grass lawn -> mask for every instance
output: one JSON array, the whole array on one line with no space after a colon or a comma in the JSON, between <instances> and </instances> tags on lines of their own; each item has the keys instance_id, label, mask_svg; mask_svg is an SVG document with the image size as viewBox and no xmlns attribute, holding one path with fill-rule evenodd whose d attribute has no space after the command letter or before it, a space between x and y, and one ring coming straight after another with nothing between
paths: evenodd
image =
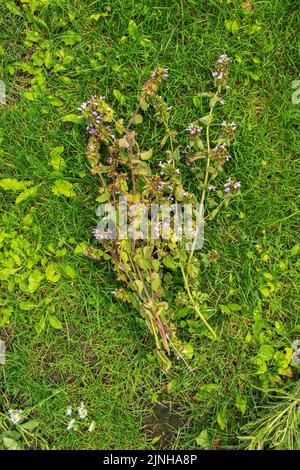
<instances>
[{"instance_id":1,"label":"grass lawn","mask_svg":"<svg viewBox=\"0 0 300 470\"><path fill-rule=\"evenodd\" d=\"M112 0L105 2L86 0L4 0L4 12L0 19L0 79L6 84L6 104L0 104L0 281L0 337L7 346L6 365L0 365L0 433L16 430L7 420L8 409L22 409L35 424L20 437L11 435L23 447L52 449L145 449L242 448L243 425L261 416L270 401L268 390L289 387L299 380L299 367L291 361L291 343L300 336L297 263L298 168L300 105L292 102L292 82L299 78L298 43L300 17L298 0L251 1L229 0ZM220 341L211 341L200 321L192 316L178 319L184 339L194 345L194 355L188 366L177 360L168 374L162 373L154 355L154 340L137 312L111 295L117 284L109 262L94 263L83 255L83 248L93 242L92 230L96 224L97 180L90 175L85 153L88 136L81 121L74 119L79 105L93 94L103 95L120 112L129 116L142 85L157 65L169 68L170 79L161 87L161 93L172 107L171 125L182 132L190 122L203 115L205 102L193 98L200 92L209 90L216 59L225 51L231 58L228 96L219 114L238 124L231 159L226 165L225 176L234 175L242 184L241 194L206 228L200 284L210 311L210 322L218 332ZM87 405L90 420L98 423L95 432L88 432L84 423L71 431L67 430L66 406L76 407L82 401ZM127 99L122 107L117 101L112 90L119 90ZM0 434L0 448L6 446ZM11 183L9 177L24 183ZM195 181L186 181L192 189Z\"/></svg>"}]
</instances>

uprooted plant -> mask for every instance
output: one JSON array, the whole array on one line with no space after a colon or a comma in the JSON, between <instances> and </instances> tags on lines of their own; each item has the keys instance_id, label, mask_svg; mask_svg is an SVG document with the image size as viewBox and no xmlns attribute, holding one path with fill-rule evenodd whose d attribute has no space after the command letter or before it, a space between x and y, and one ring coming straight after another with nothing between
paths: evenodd
<instances>
[{"instance_id":1,"label":"uprooted plant","mask_svg":"<svg viewBox=\"0 0 300 470\"><path fill-rule=\"evenodd\" d=\"M174 322L174 314L177 309L184 308L194 312L205 325L207 335L213 339L218 335L208 321L205 305L206 295L199 290L200 261L197 254L204 224L213 219L221 207L227 205L232 197L239 192L240 183L228 178L220 190L215 183L217 175L223 173L223 166L231 158L227 151L234 137L235 123L213 124L215 107L223 102L222 94L227 88L229 58L223 53L216 63L216 69L213 73L215 88L213 93L201 93L197 96L209 99L209 112L197 121L189 124L184 142L179 144L179 134L169 126L170 108L158 92L159 87L168 76L168 69L157 68L143 87L137 106L127 122L121 118L115 118L115 113L102 96L94 96L80 107L81 117L86 119L90 135L87 152L92 174L100 179L98 215L106 214L106 229L100 223L93 233L99 244L86 249L86 255L93 260L110 260L117 274L117 279L125 285L113 293L117 298L130 303L139 310L155 339L157 354L164 370L168 371L171 365L169 357L172 351L178 358L190 358L190 351L178 339ZM154 118L164 130L164 135L156 149L142 148L139 142L137 129L143 122L141 111L145 112L154 109ZM192 207L188 223L188 229L183 232L178 229L178 222L182 216L181 206ZM197 183L195 192L187 192L185 182L190 175ZM159 214L150 220L149 213L153 213L153 207L158 207L168 212L168 219ZM128 230L124 236L124 221L121 217L124 201ZM141 219L152 234L147 237L141 227Z\"/></svg>"}]
</instances>

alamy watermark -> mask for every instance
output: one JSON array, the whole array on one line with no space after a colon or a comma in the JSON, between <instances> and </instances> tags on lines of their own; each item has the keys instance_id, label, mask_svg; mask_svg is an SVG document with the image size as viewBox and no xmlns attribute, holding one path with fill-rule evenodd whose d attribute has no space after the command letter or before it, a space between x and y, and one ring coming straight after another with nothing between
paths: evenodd
<instances>
[{"instance_id":1,"label":"alamy watermark","mask_svg":"<svg viewBox=\"0 0 300 470\"><path fill-rule=\"evenodd\" d=\"M142 203L128 204L127 196L120 196L117 207L109 203L101 204L97 209L96 214L100 219L94 232L94 235L97 240L123 240L127 239L138 240L156 240L160 238L166 240L177 243L183 241L187 250L197 250L203 248L204 238L204 211L203 204L154 204L146 204Z\"/></svg>"},{"instance_id":2,"label":"alamy watermark","mask_svg":"<svg viewBox=\"0 0 300 470\"><path fill-rule=\"evenodd\" d=\"M4 365L6 362L6 345L4 341L2 340L0 340L0 365Z\"/></svg>"},{"instance_id":3,"label":"alamy watermark","mask_svg":"<svg viewBox=\"0 0 300 470\"><path fill-rule=\"evenodd\" d=\"M300 80L294 80L291 85L292 89L296 89L295 90L292 95L292 103L295 104L299 104L300 102Z\"/></svg>"},{"instance_id":4,"label":"alamy watermark","mask_svg":"<svg viewBox=\"0 0 300 470\"><path fill-rule=\"evenodd\" d=\"M5 104L6 102L6 87L4 82L0 80L0 104Z\"/></svg>"}]
</instances>

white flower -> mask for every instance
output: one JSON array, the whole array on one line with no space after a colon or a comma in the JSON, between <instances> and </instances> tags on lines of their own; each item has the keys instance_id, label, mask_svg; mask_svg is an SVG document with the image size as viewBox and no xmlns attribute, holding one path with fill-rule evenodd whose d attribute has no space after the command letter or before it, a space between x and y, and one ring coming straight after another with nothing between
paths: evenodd
<instances>
[{"instance_id":1,"label":"white flower","mask_svg":"<svg viewBox=\"0 0 300 470\"><path fill-rule=\"evenodd\" d=\"M70 406L67 407L66 416L69 417L72 415L72 407Z\"/></svg>"},{"instance_id":2,"label":"white flower","mask_svg":"<svg viewBox=\"0 0 300 470\"><path fill-rule=\"evenodd\" d=\"M96 426L96 422L94 421L92 421L88 429L88 432L93 432L95 430Z\"/></svg>"},{"instance_id":3,"label":"white flower","mask_svg":"<svg viewBox=\"0 0 300 470\"><path fill-rule=\"evenodd\" d=\"M72 419L69 423L67 427L67 430L69 430L73 429L75 423L75 419Z\"/></svg>"},{"instance_id":4,"label":"white flower","mask_svg":"<svg viewBox=\"0 0 300 470\"><path fill-rule=\"evenodd\" d=\"M78 410L78 414L80 419L85 419L87 417L88 413L88 412L83 402L81 402L79 407Z\"/></svg>"},{"instance_id":5,"label":"white flower","mask_svg":"<svg viewBox=\"0 0 300 470\"><path fill-rule=\"evenodd\" d=\"M10 409L8 412L9 417L10 421L14 424L16 424L20 423L23 419L23 410L14 410Z\"/></svg>"}]
</instances>

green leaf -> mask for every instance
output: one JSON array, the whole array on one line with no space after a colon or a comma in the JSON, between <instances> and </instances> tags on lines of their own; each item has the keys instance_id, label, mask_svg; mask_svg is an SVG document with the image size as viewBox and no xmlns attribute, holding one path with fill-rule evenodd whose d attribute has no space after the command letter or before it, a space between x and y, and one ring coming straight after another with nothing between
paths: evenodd
<instances>
[{"instance_id":1,"label":"green leaf","mask_svg":"<svg viewBox=\"0 0 300 470\"><path fill-rule=\"evenodd\" d=\"M85 250L88 246L88 244L86 242L82 242L76 246L74 250L74 253L77 254L84 254Z\"/></svg>"},{"instance_id":2,"label":"green leaf","mask_svg":"<svg viewBox=\"0 0 300 470\"><path fill-rule=\"evenodd\" d=\"M39 286L40 282L44 279L44 276L39 269L35 269L30 275L28 279L28 291L32 293L36 291Z\"/></svg>"},{"instance_id":3,"label":"green leaf","mask_svg":"<svg viewBox=\"0 0 300 470\"><path fill-rule=\"evenodd\" d=\"M11 438L5 437L3 437L3 443L5 447L9 450L20 450L20 444L15 440Z\"/></svg>"},{"instance_id":4,"label":"green leaf","mask_svg":"<svg viewBox=\"0 0 300 470\"><path fill-rule=\"evenodd\" d=\"M247 400L239 395L238 395L236 399L235 405L236 407L242 414L243 415L245 414L247 406Z\"/></svg>"},{"instance_id":5,"label":"green leaf","mask_svg":"<svg viewBox=\"0 0 300 470\"><path fill-rule=\"evenodd\" d=\"M38 307L39 306L31 302L27 301L24 301L19 304L19 308L24 311L30 311Z\"/></svg>"},{"instance_id":6,"label":"green leaf","mask_svg":"<svg viewBox=\"0 0 300 470\"><path fill-rule=\"evenodd\" d=\"M220 386L219 384L214 383L210 383L202 386L201 386L199 391L196 395L196 399L202 401L204 401L210 398L213 393L219 390Z\"/></svg>"},{"instance_id":7,"label":"green leaf","mask_svg":"<svg viewBox=\"0 0 300 470\"><path fill-rule=\"evenodd\" d=\"M19 8L15 3L14 1L6 0L5 1L5 5L10 12L16 15L21 16L22 16L21 10Z\"/></svg>"},{"instance_id":8,"label":"green leaf","mask_svg":"<svg viewBox=\"0 0 300 470\"><path fill-rule=\"evenodd\" d=\"M57 272L54 265L53 264L49 264L46 269L45 273L46 275L46 279L50 281L55 283L56 282L61 278L60 274L58 273Z\"/></svg>"},{"instance_id":9,"label":"green leaf","mask_svg":"<svg viewBox=\"0 0 300 470\"><path fill-rule=\"evenodd\" d=\"M76 277L76 273L72 266L68 264L63 266L63 270L66 275L72 279L74 279Z\"/></svg>"},{"instance_id":10,"label":"green leaf","mask_svg":"<svg viewBox=\"0 0 300 470\"><path fill-rule=\"evenodd\" d=\"M225 26L226 28L231 34L236 35L238 33L239 27L239 26L236 20L230 21L232 20L229 20L225 22Z\"/></svg>"},{"instance_id":11,"label":"green leaf","mask_svg":"<svg viewBox=\"0 0 300 470\"><path fill-rule=\"evenodd\" d=\"M295 256L299 253L300 247L300 245L299 244L295 244L297 245L294 245L290 251L291 255L291 256Z\"/></svg>"},{"instance_id":12,"label":"green leaf","mask_svg":"<svg viewBox=\"0 0 300 470\"><path fill-rule=\"evenodd\" d=\"M38 188L36 185L35 187L29 188L24 191L18 195L18 196L15 201L15 204L19 204L30 197L36 195Z\"/></svg>"},{"instance_id":13,"label":"green leaf","mask_svg":"<svg viewBox=\"0 0 300 470\"><path fill-rule=\"evenodd\" d=\"M266 361L271 361L271 360L273 357L275 351L273 347L269 345L265 344L264 344L260 346L259 351L257 355L261 360Z\"/></svg>"},{"instance_id":14,"label":"green leaf","mask_svg":"<svg viewBox=\"0 0 300 470\"><path fill-rule=\"evenodd\" d=\"M137 124L141 124L143 121L143 116L141 114L137 114L134 119L134 123Z\"/></svg>"},{"instance_id":15,"label":"green leaf","mask_svg":"<svg viewBox=\"0 0 300 470\"><path fill-rule=\"evenodd\" d=\"M55 329L59 329L60 331L63 327L61 321L56 317L58 316L52 315L50 316L49 317L49 322L51 326Z\"/></svg>"},{"instance_id":16,"label":"green leaf","mask_svg":"<svg viewBox=\"0 0 300 470\"><path fill-rule=\"evenodd\" d=\"M74 185L71 183L65 180L56 180L52 189L53 194L60 196L62 195L68 197L74 197L76 194L74 190L73 189Z\"/></svg>"},{"instance_id":17,"label":"green leaf","mask_svg":"<svg viewBox=\"0 0 300 470\"><path fill-rule=\"evenodd\" d=\"M135 167L134 172L137 175L144 176L148 176L151 174L151 170L149 166L144 162L139 162L137 166Z\"/></svg>"},{"instance_id":18,"label":"green leaf","mask_svg":"<svg viewBox=\"0 0 300 470\"><path fill-rule=\"evenodd\" d=\"M21 428L26 430L31 431L37 428L39 424L38 421L34 420L30 420L26 422L25 422L20 425Z\"/></svg>"},{"instance_id":19,"label":"green leaf","mask_svg":"<svg viewBox=\"0 0 300 470\"><path fill-rule=\"evenodd\" d=\"M140 156L142 160L147 160L151 158L153 153L153 149L152 148L147 151L141 152Z\"/></svg>"},{"instance_id":20,"label":"green leaf","mask_svg":"<svg viewBox=\"0 0 300 470\"><path fill-rule=\"evenodd\" d=\"M77 33L73 31L68 31L60 36L63 42L67 45L73 45L76 43L81 41L82 39L82 37Z\"/></svg>"},{"instance_id":21,"label":"green leaf","mask_svg":"<svg viewBox=\"0 0 300 470\"><path fill-rule=\"evenodd\" d=\"M5 190L18 191L24 190L29 186L33 184L32 181L19 181L13 178L6 178L1 180L0 181L0 187Z\"/></svg>"},{"instance_id":22,"label":"green leaf","mask_svg":"<svg viewBox=\"0 0 300 470\"><path fill-rule=\"evenodd\" d=\"M206 429L202 431L201 432L197 438L196 437L196 442L199 447L205 450L209 450L210 448L210 444L209 439L208 432Z\"/></svg>"},{"instance_id":23,"label":"green leaf","mask_svg":"<svg viewBox=\"0 0 300 470\"><path fill-rule=\"evenodd\" d=\"M135 283L138 289L138 292L141 294L143 290L143 282L139 280L135 280Z\"/></svg>"},{"instance_id":24,"label":"green leaf","mask_svg":"<svg viewBox=\"0 0 300 470\"><path fill-rule=\"evenodd\" d=\"M226 409L222 409L222 410L218 412L217 417L217 421L219 426L222 431L226 428L227 420L227 414Z\"/></svg>"},{"instance_id":25,"label":"green leaf","mask_svg":"<svg viewBox=\"0 0 300 470\"><path fill-rule=\"evenodd\" d=\"M159 274L157 272L153 272L151 278L151 287L152 291L156 292L161 286L161 282Z\"/></svg>"},{"instance_id":26,"label":"green leaf","mask_svg":"<svg viewBox=\"0 0 300 470\"><path fill-rule=\"evenodd\" d=\"M113 90L113 94L117 100L122 106L126 104L126 99L125 97L119 90L115 89Z\"/></svg>"},{"instance_id":27,"label":"green leaf","mask_svg":"<svg viewBox=\"0 0 300 470\"><path fill-rule=\"evenodd\" d=\"M102 193L104 194L99 195L96 199L97 202L102 203L108 201L110 198L110 194L107 192Z\"/></svg>"},{"instance_id":28,"label":"green leaf","mask_svg":"<svg viewBox=\"0 0 300 470\"><path fill-rule=\"evenodd\" d=\"M62 100L57 97L53 96L49 96L48 101L52 106L59 107L63 105L65 103Z\"/></svg>"},{"instance_id":29,"label":"green leaf","mask_svg":"<svg viewBox=\"0 0 300 470\"><path fill-rule=\"evenodd\" d=\"M209 114L201 118L200 119L201 123L203 123L205 125L210 125L213 119L213 118L212 114Z\"/></svg>"},{"instance_id":30,"label":"green leaf","mask_svg":"<svg viewBox=\"0 0 300 470\"><path fill-rule=\"evenodd\" d=\"M138 29L136 24L134 20L130 20L128 27L128 32L130 37L134 40L138 40L139 36Z\"/></svg>"},{"instance_id":31,"label":"green leaf","mask_svg":"<svg viewBox=\"0 0 300 470\"><path fill-rule=\"evenodd\" d=\"M201 106L201 100L199 96L193 96L193 103L195 107L196 108L200 108Z\"/></svg>"},{"instance_id":32,"label":"green leaf","mask_svg":"<svg viewBox=\"0 0 300 470\"><path fill-rule=\"evenodd\" d=\"M262 286L261 287L260 285L259 290L264 297L268 297L270 295L270 291L268 287Z\"/></svg>"},{"instance_id":33,"label":"green leaf","mask_svg":"<svg viewBox=\"0 0 300 470\"><path fill-rule=\"evenodd\" d=\"M177 269L178 265L178 264L171 255L166 255L168 256L164 257L162 261L163 261L164 266L165 266L170 269L173 270Z\"/></svg>"},{"instance_id":34,"label":"green leaf","mask_svg":"<svg viewBox=\"0 0 300 470\"><path fill-rule=\"evenodd\" d=\"M76 124L80 124L81 122L81 121L78 116L77 114L69 114L65 116L62 119L63 122L71 122Z\"/></svg>"},{"instance_id":35,"label":"green leaf","mask_svg":"<svg viewBox=\"0 0 300 470\"><path fill-rule=\"evenodd\" d=\"M219 97L215 95L216 96L214 96L210 99L209 106L210 108L214 108L215 106L218 102L220 98Z\"/></svg>"}]
</instances>

